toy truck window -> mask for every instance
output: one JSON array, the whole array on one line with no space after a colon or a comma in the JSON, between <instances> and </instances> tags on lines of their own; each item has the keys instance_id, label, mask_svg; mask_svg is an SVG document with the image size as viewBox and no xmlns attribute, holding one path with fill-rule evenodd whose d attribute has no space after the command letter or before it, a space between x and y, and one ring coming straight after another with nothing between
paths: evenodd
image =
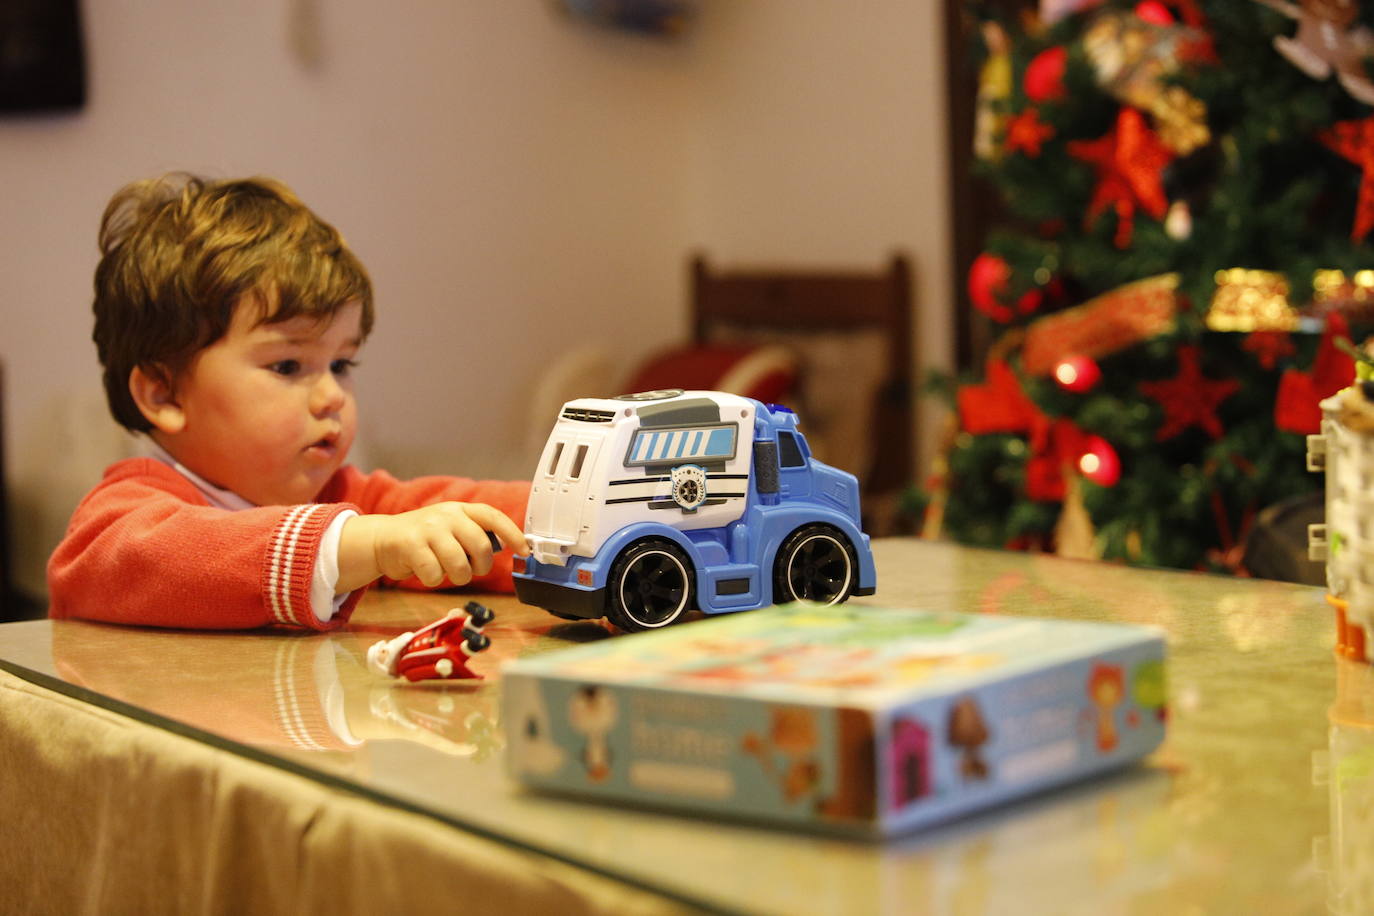
<instances>
[{"instance_id":1,"label":"toy truck window","mask_svg":"<svg viewBox=\"0 0 1374 916\"><path fill-rule=\"evenodd\" d=\"M721 462L733 458L735 453L737 426L733 424L713 424L700 426L664 428L645 428L636 432L631 442L625 463L627 467L635 466L672 465L688 462L697 463Z\"/></svg>"},{"instance_id":2,"label":"toy truck window","mask_svg":"<svg viewBox=\"0 0 1374 916\"><path fill-rule=\"evenodd\" d=\"M563 452L564 443L560 442L555 444L554 451L550 461L546 472L547 476L552 477L556 474L557 468Z\"/></svg>"},{"instance_id":3,"label":"toy truck window","mask_svg":"<svg viewBox=\"0 0 1374 916\"><path fill-rule=\"evenodd\" d=\"M785 468L805 466L806 462L793 434L786 432L778 432L780 465Z\"/></svg>"},{"instance_id":4,"label":"toy truck window","mask_svg":"<svg viewBox=\"0 0 1374 916\"><path fill-rule=\"evenodd\" d=\"M578 480L581 475L588 450L588 446L584 444L578 446L574 459L572 468L569 475L571 480Z\"/></svg>"}]
</instances>

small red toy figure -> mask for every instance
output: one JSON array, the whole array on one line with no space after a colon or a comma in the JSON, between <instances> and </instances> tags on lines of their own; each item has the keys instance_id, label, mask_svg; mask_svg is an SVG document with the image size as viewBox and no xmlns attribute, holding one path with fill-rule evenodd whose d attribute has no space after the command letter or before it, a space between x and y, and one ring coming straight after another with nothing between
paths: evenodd
<instances>
[{"instance_id":1,"label":"small red toy figure","mask_svg":"<svg viewBox=\"0 0 1374 916\"><path fill-rule=\"evenodd\" d=\"M470 657L490 646L490 639L481 631L494 617L492 610L475 601L469 601L464 609L453 609L443 618L415 632L408 631L390 640L379 641L370 647L367 654L368 664L373 671L389 677L403 677L410 681L429 679L482 679L467 666Z\"/></svg>"}]
</instances>

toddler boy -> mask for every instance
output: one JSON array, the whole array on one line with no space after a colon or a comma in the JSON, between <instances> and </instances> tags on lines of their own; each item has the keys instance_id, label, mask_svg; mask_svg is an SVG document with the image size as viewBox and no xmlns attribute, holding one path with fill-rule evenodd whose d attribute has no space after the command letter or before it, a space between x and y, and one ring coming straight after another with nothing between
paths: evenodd
<instances>
[{"instance_id":1,"label":"toddler boy","mask_svg":"<svg viewBox=\"0 0 1374 916\"><path fill-rule=\"evenodd\" d=\"M173 627L248 628L275 623L330 630L346 621L369 584L382 577L424 587L467 584L510 590L510 552L526 553L524 535L511 518L524 518L529 484L428 476L403 483L381 470L367 475L344 463L357 430L353 369L374 317L369 275L334 228L317 217L286 186L268 179L213 181L182 175L132 183L117 192L104 213L99 239L102 256L95 275L95 336L109 406L117 422L152 439L153 457L117 461L81 502L48 566L51 616ZM496 553L487 532L494 533L506 550Z\"/></svg>"}]
</instances>

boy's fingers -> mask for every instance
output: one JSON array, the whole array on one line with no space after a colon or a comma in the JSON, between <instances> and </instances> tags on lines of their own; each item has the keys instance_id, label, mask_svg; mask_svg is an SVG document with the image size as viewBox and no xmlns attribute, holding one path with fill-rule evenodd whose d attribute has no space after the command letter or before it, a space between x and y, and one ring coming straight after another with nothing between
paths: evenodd
<instances>
[{"instance_id":1,"label":"boy's fingers","mask_svg":"<svg viewBox=\"0 0 1374 916\"><path fill-rule=\"evenodd\" d=\"M499 510L485 504L471 504L469 514L473 519L498 537L502 547L522 555L528 554L529 550L522 531L511 519Z\"/></svg>"},{"instance_id":2,"label":"boy's fingers","mask_svg":"<svg viewBox=\"0 0 1374 916\"><path fill-rule=\"evenodd\" d=\"M454 535L462 550L466 552L466 558L471 566L471 574L480 576L489 573L492 567L494 551L489 532L474 519L468 518L455 528Z\"/></svg>"},{"instance_id":3,"label":"boy's fingers","mask_svg":"<svg viewBox=\"0 0 1374 916\"><path fill-rule=\"evenodd\" d=\"M497 512L498 518L494 526L505 547L522 556L530 554L529 548L523 532L514 522L502 513Z\"/></svg>"},{"instance_id":4,"label":"boy's fingers","mask_svg":"<svg viewBox=\"0 0 1374 916\"><path fill-rule=\"evenodd\" d=\"M428 585L440 566L429 551L423 548L407 547L402 549L387 550L379 559L378 569L385 577L398 581L413 576Z\"/></svg>"},{"instance_id":5,"label":"boy's fingers","mask_svg":"<svg viewBox=\"0 0 1374 916\"><path fill-rule=\"evenodd\" d=\"M412 575L429 588L441 583L445 572L440 558L429 544L417 539L404 546L402 556L398 558L403 569L400 575L391 575L395 579L402 579Z\"/></svg>"},{"instance_id":6,"label":"boy's fingers","mask_svg":"<svg viewBox=\"0 0 1374 916\"><path fill-rule=\"evenodd\" d=\"M442 569L439 561L430 554L424 558L412 564L412 571L422 584L428 587L434 587L440 584L444 578L444 569Z\"/></svg>"},{"instance_id":7,"label":"boy's fingers","mask_svg":"<svg viewBox=\"0 0 1374 916\"><path fill-rule=\"evenodd\" d=\"M471 581L476 564L469 561L469 555L464 552L465 548L458 540L447 538L433 545L434 554L442 567L442 573L446 573L452 585L463 585ZM435 583L426 582L425 585L437 585L443 578L442 574Z\"/></svg>"}]
</instances>

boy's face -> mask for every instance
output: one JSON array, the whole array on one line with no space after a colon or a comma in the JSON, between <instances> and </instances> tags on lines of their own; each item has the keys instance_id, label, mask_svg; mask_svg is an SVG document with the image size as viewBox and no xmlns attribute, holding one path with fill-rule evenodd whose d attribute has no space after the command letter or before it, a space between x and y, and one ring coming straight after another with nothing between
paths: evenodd
<instances>
[{"instance_id":1,"label":"boy's face","mask_svg":"<svg viewBox=\"0 0 1374 916\"><path fill-rule=\"evenodd\" d=\"M343 463L354 440L357 420L352 367L362 341L360 303L346 305L324 324L308 317L254 326L258 312L247 302L238 307L226 335L197 354L186 371L177 378L172 397L180 414L180 429L160 426L153 436L181 463L211 483L233 492L258 505L298 504L311 501Z\"/></svg>"}]
</instances>

